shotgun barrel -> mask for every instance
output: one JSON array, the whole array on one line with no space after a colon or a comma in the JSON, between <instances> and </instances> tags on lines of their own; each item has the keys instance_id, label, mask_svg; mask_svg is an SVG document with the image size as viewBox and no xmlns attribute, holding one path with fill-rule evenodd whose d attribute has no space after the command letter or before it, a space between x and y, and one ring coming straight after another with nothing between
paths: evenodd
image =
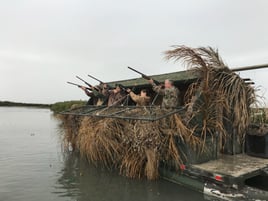
<instances>
[{"instance_id":1,"label":"shotgun barrel","mask_svg":"<svg viewBox=\"0 0 268 201\"><path fill-rule=\"evenodd\" d=\"M101 84L104 84L104 82L89 74L88 75L89 77L97 81Z\"/></svg>"},{"instance_id":2,"label":"shotgun barrel","mask_svg":"<svg viewBox=\"0 0 268 201\"><path fill-rule=\"evenodd\" d=\"M88 75L89 77L97 81L101 84L106 84L106 83L93 76L89 74ZM113 87L109 85L107 85L108 89L112 89Z\"/></svg>"},{"instance_id":3,"label":"shotgun barrel","mask_svg":"<svg viewBox=\"0 0 268 201\"><path fill-rule=\"evenodd\" d=\"M80 88L84 87L83 86L72 82L66 82L69 84L76 86ZM85 87L87 90L91 90L91 88Z\"/></svg>"},{"instance_id":4,"label":"shotgun barrel","mask_svg":"<svg viewBox=\"0 0 268 201\"><path fill-rule=\"evenodd\" d=\"M144 74L137 70L133 68L128 66L129 69L141 75L142 77L143 78L147 80L148 80L152 79L156 85L160 85L161 83Z\"/></svg>"},{"instance_id":5,"label":"shotgun barrel","mask_svg":"<svg viewBox=\"0 0 268 201\"><path fill-rule=\"evenodd\" d=\"M90 87L91 88L93 88L93 85L90 84L78 76L75 77L80 80Z\"/></svg>"},{"instance_id":6,"label":"shotgun barrel","mask_svg":"<svg viewBox=\"0 0 268 201\"><path fill-rule=\"evenodd\" d=\"M76 78L80 80L86 84L88 86L90 86L88 87L92 90L100 91L100 89L99 88L94 86L90 84L86 81L81 78L82 77L76 76Z\"/></svg>"}]
</instances>

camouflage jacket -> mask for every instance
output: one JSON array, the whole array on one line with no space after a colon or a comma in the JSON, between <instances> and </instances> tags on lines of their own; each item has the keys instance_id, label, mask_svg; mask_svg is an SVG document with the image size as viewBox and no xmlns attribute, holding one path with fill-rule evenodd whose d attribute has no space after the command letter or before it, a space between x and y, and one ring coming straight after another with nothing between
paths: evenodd
<instances>
[{"instance_id":1,"label":"camouflage jacket","mask_svg":"<svg viewBox=\"0 0 268 201\"><path fill-rule=\"evenodd\" d=\"M93 90L92 92L97 99L96 105L99 106L107 104L108 98L109 98L109 94L108 90L104 89L100 90L102 91Z\"/></svg>"},{"instance_id":2,"label":"camouflage jacket","mask_svg":"<svg viewBox=\"0 0 268 201\"><path fill-rule=\"evenodd\" d=\"M129 94L131 98L136 104L138 106L144 106L149 105L150 99L151 98L147 96L145 97L141 97L140 95L136 95L134 92L130 92Z\"/></svg>"},{"instance_id":3,"label":"camouflage jacket","mask_svg":"<svg viewBox=\"0 0 268 201\"><path fill-rule=\"evenodd\" d=\"M98 98L94 96L93 92L91 92L87 90L85 90L86 95L90 97L87 103L87 105L97 105L98 99Z\"/></svg>"},{"instance_id":4,"label":"camouflage jacket","mask_svg":"<svg viewBox=\"0 0 268 201\"><path fill-rule=\"evenodd\" d=\"M91 91L91 92L87 90L85 91L86 95L90 97L91 99L92 100L87 102L91 105L95 105L100 106L106 104L107 104L108 96L109 98L109 92L108 94L107 90L103 89L99 91L98 91L95 89Z\"/></svg>"},{"instance_id":5,"label":"camouflage jacket","mask_svg":"<svg viewBox=\"0 0 268 201\"><path fill-rule=\"evenodd\" d=\"M126 97L125 93L121 92L119 93L115 93L112 91L110 92L109 93L108 106L117 106L122 104Z\"/></svg>"},{"instance_id":6,"label":"camouflage jacket","mask_svg":"<svg viewBox=\"0 0 268 201\"><path fill-rule=\"evenodd\" d=\"M162 107L167 109L177 107L179 104L179 97L180 91L175 87L174 87L167 89L162 89L162 87L160 86L155 85L157 84L152 84L153 88L154 91L160 95L162 95L163 96Z\"/></svg>"}]
</instances>

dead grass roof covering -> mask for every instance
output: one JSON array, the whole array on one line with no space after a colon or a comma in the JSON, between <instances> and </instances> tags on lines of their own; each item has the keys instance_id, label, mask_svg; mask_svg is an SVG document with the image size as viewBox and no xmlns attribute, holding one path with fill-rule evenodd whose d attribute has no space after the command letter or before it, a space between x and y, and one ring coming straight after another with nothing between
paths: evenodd
<instances>
[{"instance_id":1,"label":"dead grass roof covering","mask_svg":"<svg viewBox=\"0 0 268 201\"><path fill-rule=\"evenodd\" d=\"M202 75L202 79L190 86L187 94L189 98L189 104L193 106L194 110L192 114L192 118L202 118L202 127L201 125L202 136L206 137L206 134L213 135L216 131L223 134L223 138L227 139L230 134L227 130L227 126L223 123L226 121L231 125L233 131L243 142L245 134L250 122L251 105L256 102L256 98L255 89L251 86L246 84L244 80L237 74L228 68L228 66L224 63L217 50L210 47L191 48L184 46L174 46L172 50L166 51L166 59L183 62L188 68L197 71ZM195 125L200 126L200 122Z\"/></svg>"}]
</instances>

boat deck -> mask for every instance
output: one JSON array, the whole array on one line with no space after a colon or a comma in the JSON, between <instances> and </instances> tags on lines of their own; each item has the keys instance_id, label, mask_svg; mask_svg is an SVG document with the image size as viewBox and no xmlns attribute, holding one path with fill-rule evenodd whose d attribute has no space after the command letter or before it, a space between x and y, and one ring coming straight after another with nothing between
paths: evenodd
<instances>
[{"instance_id":1,"label":"boat deck","mask_svg":"<svg viewBox=\"0 0 268 201\"><path fill-rule=\"evenodd\" d=\"M194 165L192 166L199 169L203 171L212 172L210 173L225 175L230 176L235 178L242 177L265 168L268 167L268 159L258 158L246 155L247 154L240 154L236 155L222 155L219 159L200 164Z\"/></svg>"}]
</instances>

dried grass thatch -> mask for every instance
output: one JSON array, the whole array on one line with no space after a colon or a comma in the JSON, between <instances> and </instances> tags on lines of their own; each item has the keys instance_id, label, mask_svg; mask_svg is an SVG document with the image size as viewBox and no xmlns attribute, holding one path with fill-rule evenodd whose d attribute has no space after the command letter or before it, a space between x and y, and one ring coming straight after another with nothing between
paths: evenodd
<instances>
[{"instance_id":1,"label":"dried grass thatch","mask_svg":"<svg viewBox=\"0 0 268 201\"><path fill-rule=\"evenodd\" d=\"M166 58L169 60L179 61L180 60L190 69L192 69L200 73L201 78L198 82L193 84L189 89L186 96L188 104L191 108L190 121L195 118L197 119L201 117L202 121L201 123L190 125L193 127L199 127L201 132L201 136L205 139L207 135L214 136L216 132L224 141L229 137L230 131L227 130L227 123L234 129L232 130L241 142L244 140L246 130L249 126L250 112L250 105L255 102L255 90L236 74L228 68L219 55L217 50L212 49L211 47L205 48L191 48L184 46L174 46L174 50L166 51Z\"/></svg>"},{"instance_id":2,"label":"dried grass thatch","mask_svg":"<svg viewBox=\"0 0 268 201\"><path fill-rule=\"evenodd\" d=\"M136 177L140 178L146 175L148 179L156 179L158 176L158 168L160 156L159 155L159 149L161 149L161 138L162 134L158 126L157 122L130 121L126 127L127 131L124 143L126 148L120 167L120 173L132 178L136 178ZM153 167L152 164L156 164Z\"/></svg>"},{"instance_id":3,"label":"dried grass thatch","mask_svg":"<svg viewBox=\"0 0 268 201\"><path fill-rule=\"evenodd\" d=\"M65 147L69 147L70 144L73 150L77 149L76 148L77 140L77 135L78 135L81 122L81 117L74 115L59 115L58 118L59 118L63 121L62 126L64 130L64 145Z\"/></svg>"},{"instance_id":4,"label":"dried grass thatch","mask_svg":"<svg viewBox=\"0 0 268 201\"><path fill-rule=\"evenodd\" d=\"M76 138L76 147L78 147L81 155L86 157L91 162L96 165L102 165L108 168L108 169L119 168L121 174L131 178L145 178L152 180L159 178L159 166L161 162L168 162L170 166L178 170L181 164L185 163L187 157L183 151L179 149L178 144L179 140L183 142L188 142L195 149L199 143L198 138L192 135L192 131L185 126L178 115L174 115L171 117L153 122L147 122L136 120L126 121L122 120L105 118L106 119L87 117L82 117Z\"/></svg>"},{"instance_id":5,"label":"dried grass thatch","mask_svg":"<svg viewBox=\"0 0 268 201\"><path fill-rule=\"evenodd\" d=\"M78 142L79 149L82 155L85 155L89 160L95 164L100 164L105 166L110 169L118 166L118 161L120 161L122 157L122 153L124 149L122 142L122 133L124 130L123 125L118 121L114 119L100 119L96 118L84 117L81 124L79 131L78 138L77 142Z\"/></svg>"}]
</instances>

